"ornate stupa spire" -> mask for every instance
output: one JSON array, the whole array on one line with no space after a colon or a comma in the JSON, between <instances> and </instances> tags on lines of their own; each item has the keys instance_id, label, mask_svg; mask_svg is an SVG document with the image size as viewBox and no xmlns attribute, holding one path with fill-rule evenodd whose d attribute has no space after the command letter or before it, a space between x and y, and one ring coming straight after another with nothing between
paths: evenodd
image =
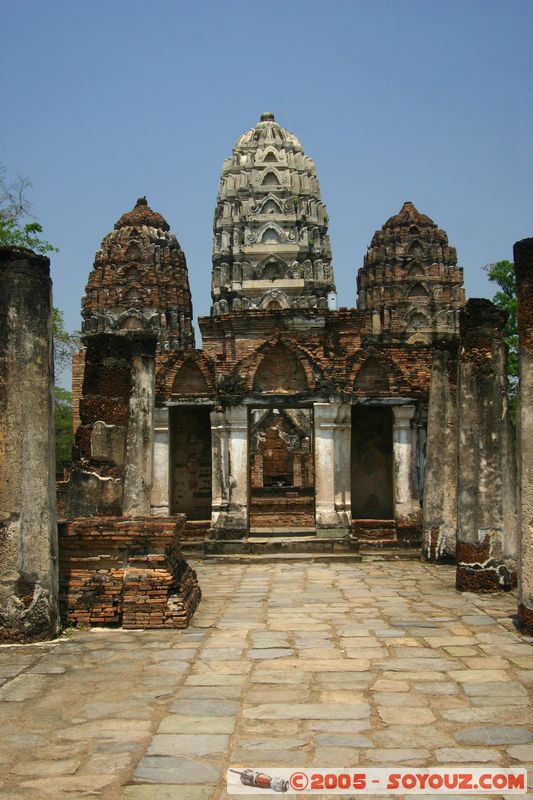
<instances>
[{"instance_id":1,"label":"ornate stupa spire","mask_svg":"<svg viewBox=\"0 0 533 800\"><path fill-rule=\"evenodd\" d=\"M326 208L322 202L314 161L304 154L302 146L296 137L277 123L273 114L266 111L255 127L239 138L231 156L224 161L217 198L214 223L212 290L212 315L216 316L233 311L273 308L327 308L335 303L335 291Z\"/></svg>"}]
</instances>

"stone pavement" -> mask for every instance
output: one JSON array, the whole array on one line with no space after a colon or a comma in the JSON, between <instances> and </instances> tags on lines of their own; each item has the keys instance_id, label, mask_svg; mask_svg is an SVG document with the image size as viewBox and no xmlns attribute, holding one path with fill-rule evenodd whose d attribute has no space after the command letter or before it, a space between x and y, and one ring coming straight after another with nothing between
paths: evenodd
<instances>
[{"instance_id":1,"label":"stone pavement","mask_svg":"<svg viewBox=\"0 0 533 800\"><path fill-rule=\"evenodd\" d=\"M463 596L454 591L455 568L411 562L341 563L282 562L273 564L196 563L204 596L191 629L182 632L101 630L71 632L60 641L41 645L0 647L0 798L12 800L55 797L99 797L105 800L219 800L228 797L224 789L226 766L435 766L440 765L533 766L533 716L530 703L533 680L533 642L516 633L512 621L517 604L514 595Z\"/></svg>"}]
</instances>

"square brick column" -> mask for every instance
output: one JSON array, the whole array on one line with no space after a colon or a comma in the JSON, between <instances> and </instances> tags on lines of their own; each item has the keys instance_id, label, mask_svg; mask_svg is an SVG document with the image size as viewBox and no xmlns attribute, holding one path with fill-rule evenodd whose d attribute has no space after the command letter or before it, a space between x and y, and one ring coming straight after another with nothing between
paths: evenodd
<instances>
[{"instance_id":1,"label":"square brick column","mask_svg":"<svg viewBox=\"0 0 533 800\"><path fill-rule=\"evenodd\" d=\"M433 360L428 415L428 421L426 451L426 465L423 507L423 556L433 562L455 562L457 525L458 426L457 405L457 372L456 347L449 352L445 350L435 350Z\"/></svg>"},{"instance_id":2,"label":"square brick column","mask_svg":"<svg viewBox=\"0 0 533 800\"><path fill-rule=\"evenodd\" d=\"M339 529L348 532L350 524L351 505L350 484L350 436L351 424L350 419L351 409L349 405L338 402L314 403L315 471L316 511L316 527L323 530L334 529L338 533Z\"/></svg>"},{"instance_id":3,"label":"square brick column","mask_svg":"<svg viewBox=\"0 0 533 800\"><path fill-rule=\"evenodd\" d=\"M517 439L519 500L518 510L520 542L518 581L518 617L525 631L533 636L533 237L517 242L514 246L514 258L517 288L518 306L518 320L520 359L520 378Z\"/></svg>"},{"instance_id":4,"label":"square brick column","mask_svg":"<svg viewBox=\"0 0 533 800\"><path fill-rule=\"evenodd\" d=\"M216 538L243 538L248 531L249 519L249 474L248 409L245 405L227 407L221 411L211 412L212 452L212 535Z\"/></svg>"},{"instance_id":5,"label":"square brick column","mask_svg":"<svg viewBox=\"0 0 533 800\"><path fill-rule=\"evenodd\" d=\"M460 590L486 592L510 588L514 582L516 563L507 555L515 549L512 541L516 536L516 521L504 525L504 516L508 515L507 506L514 500L506 495L511 489L502 478L509 469L508 438L506 434L507 415L506 350L502 336L507 316L488 300L470 299L460 316L461 349L460 353L458 406L459 420L457 567L456 587Z\"/></svg>"},{"instance_id":6,"label":"square brick column","mask_svg":"<svg viewBox=\"0 0 533 800\"><path fill-rule=\"evenodd\" d=\"M414 496L413 465L413 439L412 422L415 412L415 405L404 405L400 406L393 406L393 448L394 470L394 516L397 522L413 524L419 521L420 513L420 507Z\"/></svg>"},{"instance_id":7,"label":"square brick column","mask_svg":"<svg viewBox=\"0 0 533 800\"><path fill-rule=\"evenodd\" d=\"M153 450L155 395L155 352L157 337L152 333L144 332L137 335L132 344L131 377L131 388L129 400L125 456L123 514L128 517L149 516L153 476Z\"/></svg>"}]
</instances>

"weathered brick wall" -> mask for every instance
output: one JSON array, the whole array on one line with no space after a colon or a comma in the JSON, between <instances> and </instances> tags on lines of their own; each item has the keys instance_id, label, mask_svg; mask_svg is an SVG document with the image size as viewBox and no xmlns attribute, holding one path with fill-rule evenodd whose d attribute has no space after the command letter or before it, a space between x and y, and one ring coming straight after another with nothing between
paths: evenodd
<instances>
[{"instance_id":1,"label":"weathered brick wall","mask_svg":"<svg viewBox=\"0 0 533 800\"><path fill-rule=\"evenodd\" d=\"M180 556L180 536L185 524L185 516L179 515L171 519L159 518L80 518L61 522L59 526L60 558L60 607L63 624L120 625L126 628L187 628L201 595L195 573Z\"/></svg>"},{"instance_id":2,"label":"weathered brick wall","mask_svg":"<svg viewBox=\"0 0 533 800\"><path fill-rule=\"evenodd\" d=\"M81 423L79 411L79 406L82 395L83 380L85 365L85 350L81 350L73 354L72 359L72 396L73 418L73 431L75 435Z\"/></svg>"}]
</instances>

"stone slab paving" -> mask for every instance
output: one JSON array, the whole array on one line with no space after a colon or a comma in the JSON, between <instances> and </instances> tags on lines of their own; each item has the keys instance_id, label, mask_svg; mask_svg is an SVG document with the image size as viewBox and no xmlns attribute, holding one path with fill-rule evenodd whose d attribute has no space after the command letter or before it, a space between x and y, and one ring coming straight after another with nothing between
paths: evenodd
<instances>
[{"instance_id":1,"label":"stone slab paving","mask_svg":"<svg viewBox=\"0 0 533 800\"><path fill-rule=\"evenodd\" d=\"M72 632L60 641L38 645L0 647L0 799L5 800L56 797L99 797L105 800L224 800L226 767L318 766L322 767L474 765L529 767L533 775L533 641L518 635L512 622L517 602L512 594L479 596L455 593L453 568L412 562L316 563L298 561L272 564L196 563L204 596L191 628L183 632L100 630Z\"/></svg>"}]
</instances>

